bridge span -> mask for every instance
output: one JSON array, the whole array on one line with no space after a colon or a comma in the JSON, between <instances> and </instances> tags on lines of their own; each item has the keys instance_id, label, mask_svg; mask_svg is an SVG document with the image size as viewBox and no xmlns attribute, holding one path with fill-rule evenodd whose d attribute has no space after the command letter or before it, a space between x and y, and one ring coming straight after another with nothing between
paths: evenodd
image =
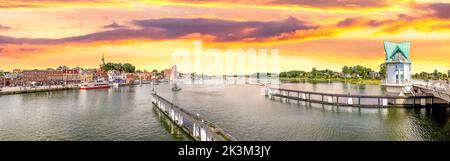
<instances>
[{"instance_id":1,"label":"bridge span","mask_svg":"<svg viewBox=\"0 0 450 161\"><path fill-rule=\"evenodd\" d=\"M416 95L430 95L440 99L445 100L448 104L450 101L450 85L448 81L417 81L417 80L412 82L413 88L413 94Z\"/></svg>"}]
</instances>

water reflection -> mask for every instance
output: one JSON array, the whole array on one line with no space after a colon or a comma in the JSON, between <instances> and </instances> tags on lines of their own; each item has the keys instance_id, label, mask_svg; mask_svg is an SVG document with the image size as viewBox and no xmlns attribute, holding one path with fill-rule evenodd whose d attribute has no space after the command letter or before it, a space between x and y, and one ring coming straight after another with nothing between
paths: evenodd
<instances>
[{"instance_id":1,"label":"water reflection","mask_svg":"<svg viewBox=\"0 0 450 161\"><path fill-rule=\"evenodd\" d=\"M164 114L155 107L153 107L153 111L160 122L163 126L165 130L171 134L173 139L179 141L193 141L194 139L187 134L180 128L176 125Z\"/></svg>"},{"instance_id":2,"label":"water reflection","mask_svg":"<svg viewBox=\"0 0 450 161\"><path fill-rule=\"evenodd\" d=\"M158 93L167 99L193 113L199 113L201 117L212 122L232 135L239 140L446 140L450 140L449 108L362 108L325 105L300 101L291 101L287 102L269 99L260 93L262 87L253 85L217 84L209 85L201 84L181 85L184 90L177 92L172 92L168 84L161 84L156 87ZM152 87L148 84L142 87L125 87L102 90L82 91L74 90L15 95L0 96L0 140L190 140L167 119L152 108L150 95ZM287 88L325 92L346 93L372 95L382 94L383 90L380 86L366 85L354 85L335 82L319 83L306 83L282 84L282 87Z\"/></svg>"},{"instance_id":3,"label":"water reflection","mask_svg":"<svg viewBox=\"0 0 450 161\"><path fill-rule=\"evenodd\" d=\"M448 115L448 111L442 110L431 110L436 114L428 114L424 113L414 114L415 109L399 108L366 108L335 106L299 101L290 101L286 102L279 99L273 100L259 94L261 86L249 85L183 85L183 90L175 93L168 90L162 83L157 89L158 93L186 109L205 117L228 132L239 140L447 140L449 135L448 118L442 117ZM379 86L369 85L355 85L332 82L330 83L310 83L282 84L282 88L309 90L315 89L320 92L350 93L355 94L378 95L383 93L383 89ZM439 119L439 125L435 123Z\"/></svg>"}]
</instances>

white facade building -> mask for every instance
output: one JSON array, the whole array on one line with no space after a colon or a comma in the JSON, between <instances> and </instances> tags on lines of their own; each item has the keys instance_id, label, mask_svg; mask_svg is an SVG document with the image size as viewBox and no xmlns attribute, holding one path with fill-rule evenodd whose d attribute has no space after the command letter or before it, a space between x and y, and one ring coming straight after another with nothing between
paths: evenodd
<instances>
[{"instance_id":1,"label":"white facade building","mask_svg":"<svg viewBox=\"0 0 450 161\"><path fill-rule=\"evenodd\" d=\"M386 57L385 63L386 67L386 78L384 81L383 85L386 86L386 91L388 95L411 95L412 85L412 81L410 53L410 42L406 42L396 43L388 41L384 41L384 45Z\"/></svg>"},{"instance_id":2,"label":"white facade building","mask_svg":"<svg viewBox=\"0 0 450 161\"><path fill-rule=\"evenodd\" d=\"M107 74L108 74L108 80L109 82L118 83L124 83L126 80L126 75L123 73L119 71L115 70L109 70Z\"/></svg>"},{"instance_id":3,"label":"white facade building","mask_svg":"<svg viewBox=\"0 0 450 161\"><path fill-rule=\"evenodd\" d=\"M386 77L385 84L406 85L410 84L412 79L411 69L410 52L409 54L410 48L410 44L411 43L407 42L396 43L388 41L384 41L384 46L386 54Z\"/></svg>"}]
</instances>

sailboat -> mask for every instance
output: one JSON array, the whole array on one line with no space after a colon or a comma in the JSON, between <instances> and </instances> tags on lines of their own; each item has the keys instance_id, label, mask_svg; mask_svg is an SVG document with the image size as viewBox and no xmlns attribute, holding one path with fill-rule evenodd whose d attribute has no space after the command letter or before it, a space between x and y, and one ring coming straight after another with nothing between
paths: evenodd
<instances>
[{"instance_id":1,"label":"sailboat","mask_svg":"<svg viewBox=\"0 0 450 161\"><path fill-rule=\"evenodd\" d=\"M179 91L182 89L177 85L176 81L177 75L178 77L177 68L175 64L172 68L171 75L169 79L171 84L173 84L172 91L174 92Z\"/></svg>"}]
</instances>

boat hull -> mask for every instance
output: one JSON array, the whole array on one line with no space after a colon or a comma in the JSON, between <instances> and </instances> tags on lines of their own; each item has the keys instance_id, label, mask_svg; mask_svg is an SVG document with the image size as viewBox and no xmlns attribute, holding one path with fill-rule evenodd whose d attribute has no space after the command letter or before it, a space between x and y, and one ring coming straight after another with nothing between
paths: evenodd
<instances>
[{"instance_id":1,"label":"boat hull","mask_svg":"<svg viewBox=\"0 0 450 161\"><path fill-rule=\"evenodd\" d=\"M111 87L112 86L99 86L95 87L80 87L80 90L87 90L102 89L107 89Z\"/></svg>"}]
</instances>

